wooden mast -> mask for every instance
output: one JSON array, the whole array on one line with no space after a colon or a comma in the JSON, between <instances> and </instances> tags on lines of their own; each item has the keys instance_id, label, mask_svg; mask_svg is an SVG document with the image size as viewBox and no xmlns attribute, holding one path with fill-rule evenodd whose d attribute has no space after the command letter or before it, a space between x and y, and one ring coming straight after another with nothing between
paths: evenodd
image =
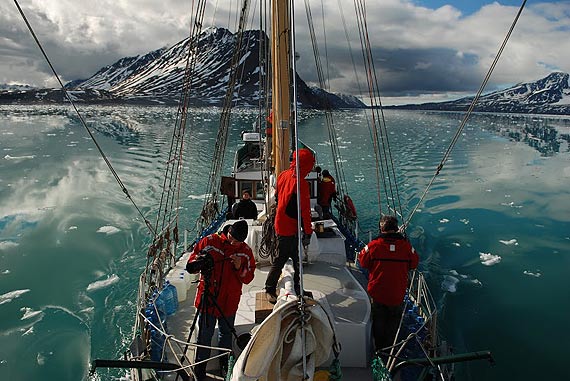
<instances>
[{"instance_id":1,"label":"wooden mast","mask_svg":"<svg viewBox=\"0 0 570 381\"><path fill-rule=\"evenodd\" d=\"M291 107L290 96L290 62L291 48L289 0L272 0L272 48L271 52L272 66L272 105L273 121L272 158L276 176L284 170L289 168Z\"/></svg>"}]
</instances>

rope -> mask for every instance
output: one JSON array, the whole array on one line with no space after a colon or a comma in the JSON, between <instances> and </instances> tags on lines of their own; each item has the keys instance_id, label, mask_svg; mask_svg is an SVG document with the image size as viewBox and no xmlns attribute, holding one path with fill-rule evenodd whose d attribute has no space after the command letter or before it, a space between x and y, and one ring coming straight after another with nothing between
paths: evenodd
<instances>
[{"instance_id":1,"label":"rope","mask_svg":"<svg viewBox=\"0 0 570 381\"><path fill-rule=\"evenodd\" d=\"M265 259L270 258L274 258L277 256L277 252L278 244L274 227L274 223L277 205L278 204L273 204L269 212L267 219L263 222L262 229L262 235L261 242L258 253L259 257Z\"/></svg>"},{"instance_id":2,"label":"rope","mask_svg":"<svg viewBox=\"0 0 570 381\"><path fill-rule=\"evenodd\" d=\"M527 0L524 0L519 9L492 63L476 95L473 99L454 136L434 174L420 198L404 224L404 226L407 226L414 215L425 198L429 190L445 164L446 163L462 132L479 99L491 76L510 37L523 10Z\"/></svg>"},{"instance_id":3,"label":"rope","mask_svg":"<svg viewBox=\"0 0 570 381\"><path fill-rule=\"evenodd\" d=\"M359 74L357 69L351 44L347 25L343 10L342 9L342 0L337 0L338 5L343 26L345 36L347 43L352 66L353 70L354 77L355 77L358 90L358 94L363 94L362 87ZM380 178L379 168L378 164L376 164L376 192L379 208L379 213L381 213L381 189L379 184ZM364 113L364 114L369 132L370 133L371 141L374 141L372 125L368 113Z\"/></svg>"},{"instance_id":4,"label":"rope","mask_svg":"<svg viewBox=\"0 0 570 381\"><path fill-rule=\"evenodd\" d=\"M329 142L331 146L331 152L333 159L333 164L338 187L337 191L341 195L340 200L346 193L347 185L343 167L343 162L339 147L339 140L337 135L331 107L328 98L325 98L324 103L325 118L329 137ZM304 2L307 18L316 68L320 88L324 89L328 89L327 80L328 76L325 76L323 70L313 20L312 13L309 1L305 0ZM325 57L327 56L326 39L325 40ZM327 66L327 72L328 70L328 60L326 60Z\"/></svg>"},{"instance_id":5,"label":"rope","mask_svg":"<svg viewBox=\"0 0 570 381\"><path fill-rule=\"evenodd\" d=\"M338 381L342 380L342 371L340 361L338 358L335 358L329 367L329 375L328 380L331 381Z\"/></svg>"},{"instance_id":6,"label":"rope","mask_svg":"<svg viewBox=\"0 0 570 381\"><path fill-rule=\"evenodd\" d=\"M184 77L182 85L182 91L180 95L176 121L172 136L171 146L165 172L159 209L156 222L157 230L162 212L162 229L174 219L178 221L180 202L180 197L182 170L183 155L186 132L186 128L188 120L188 109L191 99L190 94L198 55L194 53L201 32L206 4L205 0L197 1L196 10L191 13L196 15L191 25L188 40L188 51L184 73Z\"/></svg>"},{"instance_id":7,"label":"rope","mask_svg":"<svg viewBox=\"0 0 570 381\"><path fill-rule=\"evenodd\" d=\"M374 381L390 381L391 379L389 371L385 367L383 362L379 355L377 355L373 360L371 365L373 378Z\"/></svg>"},{"instance_id":8,"label":"rope","mask_svg":"<svg viewBox=\"0 0 570 381\"><path fill-rule=\"evenodd\" d=\"M395 168L390 146L384 113L379 91L379 81L376 72L368 30L365 9L365 4L364 0L354 0L364 64L365 65L370 98L372 107L372 132L377 166L376 171L378 188L384 190L385 202L389 210L396 214L398 210L401 216L402 210L395 172ZM378 204L380 214L382 214L382 201L380 198ZM382 181L383 187L379 186Z\"/></svg>"},{"instance_id":9,"label":"rope","mask_svg":"<svg viewBox=\"0 0 570 381\"><path fill-rule=\"evenodd\" d=\"M236 361L233 355L233 354L230 353L229 357L228 355L228 365L227 372L225 377L225 381L230 381L232 376L234 366Z\"/></svg>"},{"instance_id":10,"label":"rope","mask_svg":"<svg viewBox=\"0 0 570 381\"><path fill-rule=\"evenodd\" d=\"M217 205L218 191L220 186L222 169L224 161L226 148L228 140L228 134L230 122L231 111L238 75L238 68L241 58L241 53L243 42L243 36L249 8L249 0L243 0L240 16L239 25L236 38L236 44L233 53L230 72L230 78L227 89L220 118L220 123L213 155L213 160L208 180L207 193L203 206L201 216L201 221L202 227L207 226L217 214L212 211L217 209Z\"/></svg>"},{"instance_id":11,"label":"rope","mask_svg":"<svg viewBox=\"0 0 570 381\"><path fill-rule=\"evenodd\" d=\"M14 0L19 12L21 15L37 45L49 66L53 74L58 82L63 93L72 106L82 125L87 132L94 143L99 153L105 162L123 192L135 208L145 223L151 234L155 235L155 230L132 198L128 190L113 167L111 163L107 157L93 134L88 127L82 115L77 108L71 97L63 84L52 63L39 40L32 27L19 4L17 0Z\"/></svg>"}]
</instances>

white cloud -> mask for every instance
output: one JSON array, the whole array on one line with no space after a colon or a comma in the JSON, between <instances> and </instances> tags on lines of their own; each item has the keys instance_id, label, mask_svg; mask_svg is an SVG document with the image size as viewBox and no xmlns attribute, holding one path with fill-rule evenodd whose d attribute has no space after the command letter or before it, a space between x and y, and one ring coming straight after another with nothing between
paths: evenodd
<instances>
[{"instance_id":1,"label":"white cloud","mask_svg":"<svg viewBox=\"0 0 570 381\"><path fill-rule=\"evenodd\" d=\"M472 94L477 90L518 10L518 6L504 6L494 2L466 16L454 6L448 5L433 10L406 0L391 0L367 3L368 31L384 96L399 97L434 96L433 94L459 95ZM158 2L152 0L80 2L69 0L36 0L22 5L23 9L59 73L64 81L88 77L102 67L113 63L119 58L141 54L178 42L188 34L190 3L173 0ZM520 82L541 78L554 69L570 72L570 43L567 35L570 28L570 2L533 3L525 9L493 75L489 90ZM55 85L55 81L12 2L3 2L0 7L0 83L30 83L38 86ZM325 6L327 44L326 51L330 61L327 69L331 75L331 91L349 92L355 88L351 60L347 59L346 40L337 1L328 1ZM301 56L298 72L307 82L314 82L316 77L312 69L313 61L302 3L297 4L298 33L297 48ZM234 26L236 19L228 17L228 2L218 2L214 19L212 9L206 11L205 25ZM360 59L358 34L354 26L353 1L341 0L342 10L345 14L355 58ZM317 37L323 36L322 7L314 2L312 11ZM319 48L323 55L326 47L321 44ZM232 1L232 5L236 11L237 3ZM255 20L249 24L257 27Z\"/></svg>"}]
</instances>

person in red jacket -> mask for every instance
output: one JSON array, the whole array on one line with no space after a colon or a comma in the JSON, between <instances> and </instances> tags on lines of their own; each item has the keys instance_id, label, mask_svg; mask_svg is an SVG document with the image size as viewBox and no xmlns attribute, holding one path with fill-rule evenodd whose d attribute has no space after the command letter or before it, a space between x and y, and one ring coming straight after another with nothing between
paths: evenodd
<instances>
[{"instance_id":1,"label":"person in red jacket","mask_svg":"<svg viewBox=\"0 0 570 381\"><path fill-rule=\"evenodd\" d=\"M397 217L384 215L380 220L380 235L369 243L359 254L358 259L361 267L368 270L369 274L367 291L372 299L372 328L376 350L380 351L392 345L398 328L403 308L403 301L408 283L408 271L417 267L419 260L419 256L408 240L399 231Z\"/></svg>"},{"instance_id":2,"label":"person in red jacket","mask_svg":"<svg viewBox=\"0 0 570 381\"><path fill-rule=\"evenodd\" d=\"M336 197L336 186L334 178L330 174L328 170L322 170L322 177L318 184L318 204L322 207L323 213L323 218L331 218L331 203L333 198Z\"/></svg>"},{"instance_id":3,"label":"person in red jacket","mask_svg":"<svg viewBox=\"0 0 570 381\"><path fill-rule=\"evenodd\" d=\"M195 246L186 266L188 272L201 274L194 304L199 315L198 320L198 335L197 344L210 346L215 327L217 322L219 330L219 347L231 349L235 318L242 291L242 285L250 283L254 279L255 261L251 248L244 242L248 233L248 223L244 220L237 220L227 231L220 234L211 234L201 239ZM210 349L198 347L196 354L196 362L207 359L210 355ZM198 381L205 379L206 362L196 366L194 370Z\"/></svg>"},{"instance_id":4,"label":"person in red jacket","mask_svg":"<svg viewBox=\"0 0 570 381\"><path fill-rule=\"evenodd\" d=\"M265 283L265 288L269 302L275 303L277 299L277 284L283 268L289 258L293 260L294 274L294 284L295 292L300 295L299 263L298 252L298 235L297 202L297 186L296 161L299 161L299 176L301 221L304 243L308 242L312 233L311 220L310 191L309 185L305 178L312 169L315 163L315 159L311 151L307 149L301 149L294 153L290 168L280 173L277 180L276 189L277 210L275 216L274 227L278 242L278 255L271 267Z\"/></svg>"}]
</instances>

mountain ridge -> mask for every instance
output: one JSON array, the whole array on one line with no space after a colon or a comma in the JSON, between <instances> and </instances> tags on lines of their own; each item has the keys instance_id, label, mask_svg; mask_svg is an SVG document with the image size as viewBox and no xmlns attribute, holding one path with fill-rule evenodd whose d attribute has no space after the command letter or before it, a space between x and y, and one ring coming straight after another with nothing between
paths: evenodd
<instances>
[{"instance_id":1,"label":"mountain ridge","mask_svg":"<svg viewBox=\"0 0 570 381\"><path fill-rule=\"evenodd\" d=\"M65 85L74 101L99 104L177 105L179 103L191 39L187 38L168 48L164 47L143 55L123 58L110 65L103 67L88 79L72 81ZM221 106L226 96L234 48L237 43L237 35L224 28L208 28L194 41L193 58L195 62L191 96L189 103L194 106ZM266 35L255 30L250 30L243 33L243 53L237 69L241 79L235 84L234 104L246 106L257 106L262 92L260 86L260 76L267 76L259 64L259 50L268 48L269 43ZM321 89L309 87L297 74L298 103L305 108L325 108L328 104L333 108L366 108L365 104L353 96L345 95L340 96ZM63 92L59 89L35 89L28 91L14 91L0 92L0 103L63 103Z\"/></svg>"},{"instance_id":2,"label":"mountain ridge","mask_svg":"<svg viewBox=\"0 0 570 381\"><path fill-rule=\"evenodd\" d=\"M187 61L190 39L186 38L170 47L165 47L137 56L122 58L110 65L103 67L90 77L69 82L65 86L71 98L76 102L98 104L178 105ZM481 96L474 108L477 112L553 114L570 115L570 98L569 73L554 72L543 78L530 82L522 82L506 89L492 92ZM226 94L234 48L237 42L237 36L225 28L208 28L195 40L193 54L196 61L190 105L197 106L221 106ZM233 103L243 106L258 106L259 98L264 96L260 84L260 76L267 77L259 63L260 49L268 49L269 43L266 34L256 30L250 30L243 33L242 58L238 66L240 81L236 84ZM302 108L324 109L329 106L334 109L368 107L355 96L344 94L335 94L316 87L310 87L297 75L297 100ZM16 85L0 85L0 104L51 104L66 103L62 89L38 89ZM470 96L451 101L391 106L382 106L387 109L399 109L466 112L474 97Z\"/></svg>"},{"instance_id":3,"label":"mountain ridge","mask_svg":"<svg viewBox=\"0 0 570 381\"><path fill-rule=\"evenodd\" d=\"M570 95L569 74L562 72L553 72L543 78L530 82L522 82L503 90L494 91L481 96L475 106L473 111L478 112L512 113L570 115ZM424 110L441 111L467 111L475 97L470 96L451 101L401 105L384 107L391 109Z\"/></svg>"}]
</instances>

